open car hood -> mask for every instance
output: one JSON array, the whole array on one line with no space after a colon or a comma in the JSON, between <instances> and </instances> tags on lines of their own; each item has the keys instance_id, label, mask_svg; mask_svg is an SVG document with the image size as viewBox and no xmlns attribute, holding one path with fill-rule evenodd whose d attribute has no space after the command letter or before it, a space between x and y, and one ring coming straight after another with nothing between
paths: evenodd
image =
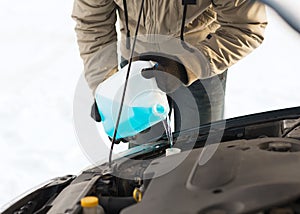
<instances>
[{"instance_id":1,"label":"open car hood","mask_svg":"<svg viewBox=\"0 0 300 214\"><path fill-rule=\"evenodd\" d=\"M282 210L286 213L299 213L300 185L300 172L297 167L300 160L300 107L250 115L227 120L221 143L216 152L206 164L200 165L199 158L209 130L220 131L217 127L221 121L201 127L195 143L192 150L185 149L195 130L189 130L174 144L182 149L181 154L165 157L164 153L169 144L165 141L153 142L152 146L146 145L130 150L121 158L114 161L112 169L108 169L107 163L88 169L77 176L70 175L55 179L15 202L5 209L2 213L81 213L80 199L87 195L94 195L99 197L100 203L107 213L198 213L277 213ZM136 188L140 191L142 199L138 204L132 196ZM177 166L172 169L178 159L182 160ZM168 168L172 168L168 173L160 173Z\"/></svg>"}]
</instances>

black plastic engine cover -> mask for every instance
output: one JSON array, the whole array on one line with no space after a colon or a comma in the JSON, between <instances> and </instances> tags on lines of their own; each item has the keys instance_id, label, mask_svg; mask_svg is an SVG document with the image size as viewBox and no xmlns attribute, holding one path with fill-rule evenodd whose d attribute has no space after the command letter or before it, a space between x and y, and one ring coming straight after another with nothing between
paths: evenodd
<instances>
[{"instance_id":1,"label":"black plastic engine cover","mask_svg":"<svg viewBox=\"0 0 300 214\"><path fill-rule=\"evenodd\" d=\"M272 138L261 138L254 140L245 140L233 141L220 144L216 152L206 164L202 165L199 164L199 156L203 149L196 149L190 152L183 152L177 155L157 159L151 163L145 172L145 177L155 174L160 174L168 168L175 168L169 172L151 180L147 187L141 202L125 209L121 212L122 214L143 213L194 213L248 213L255 212L269 207L283 204L300 197L300 141L294 139ZM182 158L182 162L176 167L173 166Z\"/></svg>"}]
</instances>

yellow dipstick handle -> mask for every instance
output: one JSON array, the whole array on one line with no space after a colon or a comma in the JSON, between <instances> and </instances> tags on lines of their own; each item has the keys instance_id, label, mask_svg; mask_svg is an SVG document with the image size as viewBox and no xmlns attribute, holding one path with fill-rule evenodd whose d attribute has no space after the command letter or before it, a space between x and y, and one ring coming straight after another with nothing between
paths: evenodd
<instances>
[{"instance_id":1,"label":"yellow dipstick handle","mask_svg":"<svg viewBox=\"0 0 300 214\"><path fill-rule=\"evenodd\" d=\"M136 202L141 202L142 198L142 192L137 188L135 188L133 192L133 197Z\"/></svg>"}]
</instances>

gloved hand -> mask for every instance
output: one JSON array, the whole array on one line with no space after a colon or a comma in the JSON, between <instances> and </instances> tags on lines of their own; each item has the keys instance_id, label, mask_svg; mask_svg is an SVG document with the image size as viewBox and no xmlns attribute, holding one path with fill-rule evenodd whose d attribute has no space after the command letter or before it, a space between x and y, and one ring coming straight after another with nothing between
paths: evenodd
<instances>
[{"instance_id":1,"label":"gloved hand","mask_svg":"<svg viewBox=\"0 0 300 214\"><path fill-rule=\"evenodd\" d=\"M149 60L157 62L157 64L152 68L143 69L142 73L143 77L147 78L147 79L155 77L157 84L160 89L166 93L171 93L175 91L177 89L183 84L187 84L188 82L188 78L186 70L184 66L177 57L153 53L146 53L148 54L143 54L137 58L140 60Z\"/></svg>"},{"instance_id":2,"label":"gloved hand","mask_svg":"<svg viewBox=\"0 0 300 214\"><path fill-rule=\"evenodd\" d=\"M98 108L96 101L95 99L94 102L91 108L91 112L90 116L97 122L101 122L101 118ZM119 139L114 141L116 142L114 143L119 144L121 142L129 142L129 139L123 138ZM109 137L108 137L111 142L113 140Z\"/></svg>"},{"instance_id":3,"label":"gloved hand","mask_svg":"<svg viewBox=\"0 0 300 214\"><path fill-rule=\"evenodd\" d=\"M95 99L94 102L91 108L91 112L90 116L97 122L101 122L101 118L100 114L98 110L98 107ZM115 140L115 143L118 144L122 141L123 142L129 142L125 139L122 138L118 140ZM113 140L109 137L108 137L111 142Z\"/></svg>"},{"instance_id":4,"label":"gloved hand","mask_svg":"<svg viewBox=\"0 0 300 214\"><path fill-rule=\"evenodd\" d=\"M98 107L95 99L94 102L91 108L91 111L90 116L97 122L101 122L101 118L100 114L98 110Z\"/></svg>"}]
</instances>

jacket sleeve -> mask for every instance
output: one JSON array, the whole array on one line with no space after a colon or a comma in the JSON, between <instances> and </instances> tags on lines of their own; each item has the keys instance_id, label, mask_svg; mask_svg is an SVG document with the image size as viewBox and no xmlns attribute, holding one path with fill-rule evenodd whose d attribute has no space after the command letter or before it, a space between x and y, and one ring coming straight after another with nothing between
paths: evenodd
<instances>
[{"instance_id":1,"label":"jacket sleeve","mask_svg":"<svg viewBox=\"0 0 300 214\"><path fill-rule=\"evenodd\" d=\"M198 43L196 47L201 50L208 59L211 66L212 72L211 76L222 72L235 63L244 57L261 44L264 38L263 35L267 22L265 9L264 5L252 0L212 0L214 10L217 14L217 20L220 26L215 32L211 34L203 41Z\"/></svg>"},{"instance_id":2,"label":"jacket sleeve","mask_svg":"<svg viewBox=\"0 0 300 214\"><path fill-rule=\"evenodd\" d=\"M99 83L100 83L112 72L117 71L117 45L116 47L117 35L115 26L116 20L116 6L113 0L75 0L73 8L72 17L76 22L75 30L77 35L77 41L79 46L80 54L84 62L84 67L85 77L89 86L94 92Z\"/></svg>"}]
</instances>

